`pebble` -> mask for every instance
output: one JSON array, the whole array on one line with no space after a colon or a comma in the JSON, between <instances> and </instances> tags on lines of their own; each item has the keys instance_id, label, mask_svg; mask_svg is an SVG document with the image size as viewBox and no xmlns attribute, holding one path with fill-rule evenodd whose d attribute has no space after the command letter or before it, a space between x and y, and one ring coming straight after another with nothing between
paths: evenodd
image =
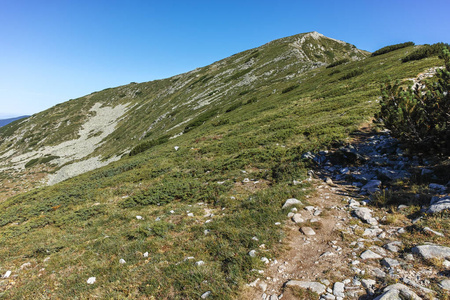
<instances>
[{"instance_id":1,"label":"pebble","mask_svg":"<svg viewBox=\"0 0 450 300\"><path fill-rule=\"evenodd\" d=\"M123 259L120 259L119 262L120 264L124 264L127 262Z\"/></svg>"},{"instance_id":2,"label":"pebble","mask_svg":"<svg viewBox=\"0 0 450 300\"><path fill-rule=\"evenodd\" d=\"M96 277L90 277L89 279L88 277L87 283L90 284L94 284L96 281Z\"/></svg>"}]
</instances>

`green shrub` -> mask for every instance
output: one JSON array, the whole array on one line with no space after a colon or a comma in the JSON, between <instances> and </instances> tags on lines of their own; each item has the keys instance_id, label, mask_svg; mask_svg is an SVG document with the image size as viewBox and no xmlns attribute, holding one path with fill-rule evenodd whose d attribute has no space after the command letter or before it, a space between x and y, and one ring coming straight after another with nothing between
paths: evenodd
<instances>
[{"instance_id":1,"label":"green shrub","mask_svg":"<svg viewBox=\"0 0 450 300\"><path fill-rule=\"evenodd\" d=\"M416 45L412 42L406 42L404 43L403 43L387 46L375 51L371 54L372 58L374 56L381 55L386 53L391 52L395 50Z\"/></svg>"},{"instance_id":2,"label":"green shrub","mask_svg":"<svg viewBox=\"0 0 450 300\"><path fill-rule=\"evenodd\" d=\"M299 85L297 84L293 85L292 85L282 90L282 94L287 93L299 87Z\"/></svg>"},{"instance_id":3,"label":"green shrub","mask_svg":"<svg viewBox=\"0 0 450 300\"><path fill-rule=\"evenodd\" d=\"M345 80L361 75L364 71L361 69L355 69L342 76L339 80Z\"/></svg>"},{"instance_id":4,"label":"green shrub","mask_svg":"<svg viewBox=\"0 0 450 300\"><path fill-rule=\"evenodd\" d=\"M244 105L242 101L240 101L236 103L230 106L230 107L226 109L226 113L230 112Z\"/></svg>"},{"instance_id":5,"label":"green shrub","mask_svg":"<svg viewBox=\"0 0 450 300\"><path fill-rule=\"evenodd\" d=\"M132 149L129 154L129 156L133 156L143 152L155 146L160 145L166 143L169 139L170 136L169 135L165 135L153 140L152 140L139 144Z\"/></svg>"},{"instance_id":6,"label":"green shrub","mask_svg":"<svg viewBox=\"0 0 450 300\"><path fill-rule=\"evenodd\" d=\"M39 158L34 158L36 159L32 159L25 164L25 168L29 168L35 165L39 162Z\"/></svg>"},{"instance_id":7,"label":"green shrub","mask_svg":"<svg viewBox=\"0 0 450 300\"><path fill-rule=\"evenodd\" d=\"M184 130L184 133L186 133L197 127L201 125L217 114L217 110L211 110L200 115L193 120L187 124Z\"/></svg>"},{"instance_id":8,"label":"green shrub","mask_svg":"<svg viewBox=\"0 0 450 300\"><path fill-rule=\"evenodd\" d=\"M332 63L327 66L326 68L332 68L339 65L349 62L349 59L345 58L340 60L339 60Z\"/></svg>"},{"instance_id":9,"label":"green shrub","mask_svg":"<svg viewBox=\"0 0 450 300\"><path fill-rule=\"evenodd\" d=\"M392 135L398 138L412 150L416 151L444 153L450 153L450 97L449 93L450 89L450 51L445 47L442 52L446 68L443 70L438 70L436 75L435 82L422 82L414 88L410 87L406 90L400 87L398 82L394 84L386 83L382 88L381 110L375 117L382 119L386 127L392 131ZM426 85L422 90L421 85Z\"/></svg>"},{"instance_id":10,"label":"green shrub","mask_svg":"<svg viewBox=\"0 0 450 300\"><path fill-rule=\"evenodd\" d=\"M449 45L444 43L435 43L437 44L429 45L424 45L420 48L403 58L402 61L404 63L410 61L418 60L433 56L439 55L441 52L442 48L447 47L445 48L450 49Z\"/></svg>"}]
</instances>

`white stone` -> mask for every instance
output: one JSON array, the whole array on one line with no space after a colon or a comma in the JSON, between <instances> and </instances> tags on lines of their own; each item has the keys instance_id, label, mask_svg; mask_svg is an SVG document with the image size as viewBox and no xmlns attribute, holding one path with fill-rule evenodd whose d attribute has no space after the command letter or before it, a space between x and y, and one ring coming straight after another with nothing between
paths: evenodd
<instances>
[{"instance_id":1,"label":"white stone","mask_svg":"<svg viewBox=\"0 0 450 300\"><path fill-rule=\"evenodd\" d=\"M335 295L337 297L343 297L345 296L344 292L345 288L345 284L342 282L336 282L333 287L333 295Z\"/></svg>"},{"instance_id":2,"label":"white stone","mask_svg":"<svg viewBox=\"0 0 450 300\"><path fill-rule=\"evenodd\" d=\"M302 218L301 214L294 214L292 218L292 221L298 224L298 223L302 223L306 221Z\"/></svg>"},{"instance_id":3,"label":"white stone","mask_svg":"<svg viewBox=\"0 0 450 300\"><path fill-rule=\"evenodd\" d=\"M3 275L3 278L9 278L12 272L9 270Z\"/></svg>"},{"instance_id":4,"label":"white stone","mask_svg":"<svg viewBox=\"0 0 450 300\"><path fill-rule=\"evenodd\" d=\"M314 230L312 228L308 227L301 227L300 230L302 233L308 236L312 236L316 234Z\"/></svg>"},{"instance_id":5,"label":"white stone","mask_svg":"<svg viewBox=\"0 0 450 300\"><path fill-rule=\"evenodd\" d=\"M290 281L286 282L285 286L290 287L297 287L305 289L309 289L314 292L315 292L320 295L321 294L323 294L326 290L326 286L318 282L301 281L295 280L288 280Z\"/></svg>"},{"instance_id":6,"label":"white stone","mask_svg":"<svg viewBox=\"0 0 450 300\"><path fill-rule=\"evenodd\" d=\"M440 287L446 290L450 291L450 279L447 279L440 282Z\"/></svg>"},{"instance_id":7,"label":"white stone","mask_svg":"<svg viewBox=\"0 0 450 300\"><path fill-rule=\"evenodd\" d=\"M127 262L123 259L120 259L119 262L120 264L124 264Z\"/></svg>"},{"instance_id":8,"label":"white stone","mask_svg":"<svg viewBox=\"0 0 450 300\"><path fill-rule=\"evenodd\" d=\"M255 257L256 257L256 250L251 250L248 254L250 255L248 256Z\"/></svg>"},{"instance_id":9,"label":"white stone","mask_svg":"<svg viewBox=\"0 0 450 300\"><path fill-rule=\"evenodd\" d=\"M87 283L90 284L94 284L96 280L96 277L90 277L89 279L88 277Z\"/></svg>"},{"instance_id":10,"label":"white stone","mask_svg":"<svg viewBox=\"0 0 450 300\"><path fill-rule=\"evenodd\" d=\"M187 216L192 217L194 217L194 214L192 213L188 213Z\"/></svg>"},{"instance_id":11,"label":"white stone","mask_svg":"<svg viewBox=\"0 0 450 300\"><path fill-rule=\"evenodd\" d=\"M178 146L176 146L174 148L176 152L180 147Z\"/></svg>"},{"instance_id":12,"label":"white stone","mask_svg":"<svg viewBox=\"0 0 450 300\"><path fill-rule=\"evenodd\" d=\"M286 200L282 207L283 209L288 207L291 206L296 205L300 205L303 203L299 200L294 198L291 198Z\"/></svg>"},{"instance_id":13,"label":"white stone","mask_svg":"<svg viewBox=\"0 0 450 300\"><path fill-rule=\"evenodd\" d=\"M205 264L205 262L200 260L200 261L195 262L195 264L196 266L200 266Z\"/></svg>"},{"instance_id":14,"label":"white stone","mask_svg":"<svg viewBox=\"0 0 450 300\"><path fill-rule=\"evenodd\" d=\"M136 215L136 219L141 220L145 219L143 217L138 215L137 217Z\"/></svg>"},{"instance_id":15,"label":"white stone","mask_svg":"<svg viewBox=\"0 0 450 300\"><path fill-rule=\"evenodd\" d=\"M205 299L211 295L211 291L206 291L208 292L203 293L201 296L202 299Z\"/></svg>"},{"instance_id":16,"label":"white stone","mask_svg":"<svg viewBox=\"0 0 450 300\"><path fill-rule=\"evenodd\" d=\"M370 259L380 259L384 258L380 255L376 253L371 250L366 250L360 255L361 259L365 259L363 260Z\"/></svg>"},{"instance_id":17,"label":"white stone","mask_svg":"<svg viewBox=\"0 0 450 300\"><path fill-rule=\"evenodd\" d=\"M147 258L149 254L150 253L146 252L143 254L143 257Z\"/></svg>"},{"instance_id":18,"label":"white stone","mask_svg":"<svg viewBox=\"0 0 450 300\"><path fill-rule=\"evenodd\" d=\"M31 263L29 262L22 264L20 268L22 270L31 266Z\"/></svg>"}]
</instances>

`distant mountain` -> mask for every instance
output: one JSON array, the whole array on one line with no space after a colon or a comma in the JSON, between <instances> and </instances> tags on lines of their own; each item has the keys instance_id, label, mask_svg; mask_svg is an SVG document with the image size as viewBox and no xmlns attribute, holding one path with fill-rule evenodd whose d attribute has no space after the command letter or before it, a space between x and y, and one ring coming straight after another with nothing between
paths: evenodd
<instances>
[{"instance_id":1,"label":"distant mountain","mask_svg":"<svg viewBox=\"0 0 450 300\"><path fill-rule=\"evenodd\" d=\"M21 116L13 118L4 119L0 119L0 127L4 126L8 124L17 120L18 120L29 117L28 115L23 115L25 116Z\"/></svg>"}]
</instances>

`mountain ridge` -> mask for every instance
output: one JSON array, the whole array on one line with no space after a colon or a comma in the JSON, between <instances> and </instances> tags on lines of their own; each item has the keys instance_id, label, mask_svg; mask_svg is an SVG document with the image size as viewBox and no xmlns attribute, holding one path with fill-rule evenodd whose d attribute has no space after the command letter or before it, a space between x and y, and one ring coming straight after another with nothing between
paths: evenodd
<instances>
[{"instance_id":1,"label":"mountain ridge","mask_svg":"<svg viewBox=\"0 0 450 300\"><path fill-rule=\"evenodd\" d=\"M23 138L14 140L2 138L7 143L17 144L23 142L23 146L7 151L0 144L0 158L6 159L16 169L23 169L27 162L47 156L56 157L51 163L65 167L56 175L51 175L48 182L52 184L119 159L122 154L131 151L128 146L134 138L140 140L170 114L166 109L153 117L141 116L152 122L150 126L126 131L135 135L132 139L125 142L121 148L113 146L111 151L103 154L100 146L94 148L88 153L81 149L90 148L82 143L89 141L88 134L82 127L90 125L88 115L95 116L99 107L95 108L96 103L101 103L100 106L111 105L127 105L121 110L123 114L115 116L119 120L129 120L138 115L137 111L146 105L145 109L158 110L167 105L171 106L172 111L183 108L196 112L216 102L221 102L232 92L237 99L236 90L258 85L258 81L264 82L276 77L277 73L288 74L284 79L291 80L298 74L321 66L333 61L347 57L351 60L357 60L369 54L345 42L328 38L316 32L310 32L279 39L218 61L210 65L165 79L141 83L133 83L92 93L86 96L63 103L41 113L34 115L27 120L29 126L24 125L19 136L27 135ZM119 145L108 136L114 131L105 136L99 127L93 129L90 145L101 143ZM67 155L56 146L70 140L74 141L67 147L80 147L80 153L86 154L82 157ZM168 124L172 130L188 122L192 117L187 117ZM283 61L290 61L280 71L276 65ZM159 102L161 107L154 109L154 101ZM123 135L116 134L116 139L123 139ZM66 117L74 111L72 120ZM102 120L114 123L116 119ZM120 132L121 121L117 125ZM300 70L293 71L298 66ZM87 160L81 164L80 160ZM191 95L186 97L180 94ZM105 156L110 157L104 161ZM71 162L76 164L68 166ZM172 135L182 134L177 132ZM181 97L178 101L175 97ZM85 134L83 138L80 132ZM100 141L94 141L100 137Z\"/></svg>"}]
</instances>

